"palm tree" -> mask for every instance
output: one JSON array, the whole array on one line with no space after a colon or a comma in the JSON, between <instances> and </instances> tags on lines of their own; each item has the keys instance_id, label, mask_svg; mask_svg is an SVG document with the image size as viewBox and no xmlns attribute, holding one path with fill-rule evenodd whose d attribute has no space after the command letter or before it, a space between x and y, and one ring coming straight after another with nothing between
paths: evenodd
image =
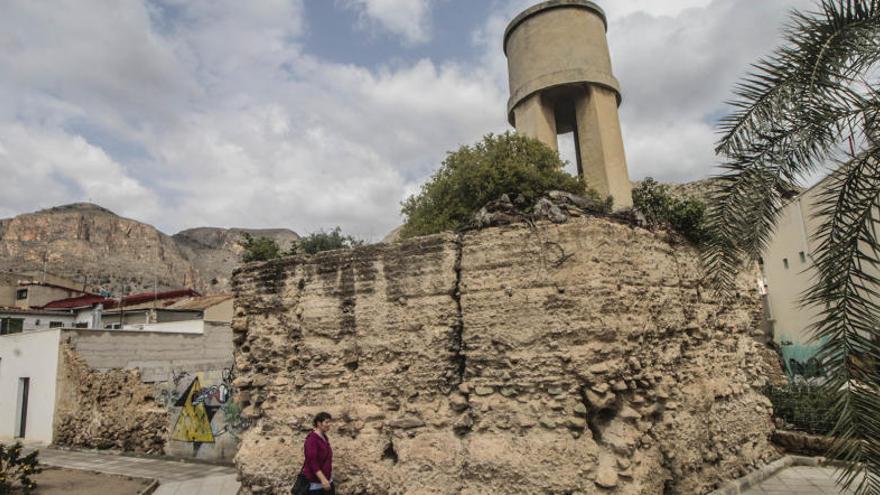
<instances>
[{"instance_id":1,"label":"palm tree","mask_svg":"<svg viewBox=\"0 0 880 495\"><path fill-rule=\"evenodd\" d=\"M877 232L880 221L880 86L877 81L880 52L880 0L820 0L812 12L792 12L785 30L785 43L770 56L754 64L752 73L735 89L734 112L721 121L721 137L716 151L724 159L717 189L712 193L707 220L710 237L703 253L709 279L722 291L732 289L736 274L746 259L756 260L766 248L786 196L792 187L834 163L815 212L822 224L814 236L817 244L812 284L804 293L802 304L816 308L819 314L811 332L822 343L818 356L829 373L823 389L834 397L835 441L829 455L849 462L840 477L841 484L861 494L880 494L880 326L880 247Z\"/></svg>"}]
</instances>

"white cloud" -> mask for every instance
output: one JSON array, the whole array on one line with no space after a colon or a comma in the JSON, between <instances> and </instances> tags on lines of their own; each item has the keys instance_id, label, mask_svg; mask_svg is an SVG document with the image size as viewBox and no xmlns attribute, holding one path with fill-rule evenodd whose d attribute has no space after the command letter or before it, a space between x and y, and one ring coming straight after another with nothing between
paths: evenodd
<instances>
[{"instance_id":1,"label":"white cloud","mask_svg":"<svg viewBox=\"0 0 880 495\"><path fill-rule=\"evenodd\" d=\"M160 212L160 201L156 194L129 176L123 166L113 160L101 149L91 145L80 137L72 136L57 130L32 127L16 124L0 124L0 168L3 178L0 182L0 211L8 214L21 212L14 209L16 205L26 204L36 209L53 206L73 200L96 202L121 214L136 218L153 217Z\"/></svg>"},{"instance_id":2,"label":"white cloud","mask_svg":"<svg viewBox=\"0 0 880 495\"><path fill-rule=\"evenodd\" d=\"M349 232L378 239L399 222L399 202L429 176L450 150L505 128L506 64L500 45L505 24L532 0L500 0L473 38L481 54L475 62L444 62L428 59L376 68L328 62L304 52L298 41L306 29L301 0L246 3L236 1L128 0L87 7L71 0L42 4L24 0L7 5L0 19L0 217L72 201L93 200L115 211L159 226L168 233L200 225L292 228L303 233L339 225ZM639 12L629 2L604 2L610 18L609 35L616 73L623 86L624 104L620 111L632 177L651 175L669 181L703 177L712 169L713 119L737 78L755 58L773 48L786 8L808 4L810 0L765 1L746 9L736 0L643 2ZM365 14L409 43L425 41L431 33L429 2L358 1Z\"/></svg>"},{"instance_id":3,"label":"white cloud","mask_svg":"<svg viewBox=\"0 0 880 495\"><path fill-rule=\"evenodd\" d=\"M745 8L739 0L683 1L677 2L656 2L667 7L665 11L655 8L656 15L640 13L609 17L609 38L615 74L621 82L623 97L621 115L631 177L653 176L661 180L678 181L694 180L714 173L715 121L729 109L724 105L737 81L746 73L749 65L776 47L780 40L781 27L790 8L812 6L812 0L794 0L754 3Z\"/></svg>"},{"instance_id":4,"label":"white cloud","mask_svg":"<svg viewBox=\"0 0 880 495\"><path fill-rule=\"evenodd\" d=\"M375 22L385 30L402 38L406 43L415 44L427 42L431 37L430 0L341 0L346 4L358 10L363 18Z\"/></svg>"},{"instance_id":5,"label":"white cloud","mask_svg":"<svg viewBox=\"0 0 880 495\"><path fill-rule=\"evenodd\" d=\"M704 8L711 4L713 0L613 0L601 1L596 2L605 11L609 18L615 19L633 14L637 14L649 16L675 16L688 9L695 8Z\"/></svg>"}]
</instances>

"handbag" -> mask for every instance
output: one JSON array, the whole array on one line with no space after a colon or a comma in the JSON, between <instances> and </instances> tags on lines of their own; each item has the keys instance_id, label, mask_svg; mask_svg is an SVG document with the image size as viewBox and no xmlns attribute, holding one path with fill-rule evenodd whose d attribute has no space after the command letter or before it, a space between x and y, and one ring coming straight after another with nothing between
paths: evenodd
<instances>
[{"instance_id":1,"label":"handbag","mask_svg":"<svg viewBox=\"0 0 880 495\"><path fill-rule=\"evenodd\" d=\"M310 484L309 480L305 476L301 470L296 478L295 482L291 490L290 495L308 495Z\"/></svg>"}]
</instances>

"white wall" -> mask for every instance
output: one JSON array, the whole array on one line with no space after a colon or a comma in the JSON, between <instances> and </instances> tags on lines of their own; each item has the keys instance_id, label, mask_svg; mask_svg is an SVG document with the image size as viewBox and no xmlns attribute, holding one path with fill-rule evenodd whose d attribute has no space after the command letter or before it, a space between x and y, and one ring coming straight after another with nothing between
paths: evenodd
<instances>
[{"instance_id":1,"label":"white wall","mask_svg":"<svg viewBox=\"0 0 880 495\"><path fill-rule=\"evenodd\" d=\"M11 312L8 313L0 312L0 318L4 318L23 319L23 331L42 330L50 329L50 322L62 322L64 327L69 327L73 326L74 316L70 314L59 315L27 314Z\"/></svg>"},{"instance_id":2,"label":"white wall","mask_svg":"<svg viewBox=\"0 0 880 495\"><path fill-rule=\"evenodd\" d=\"M34 331L20 334L0 336L0 438L11 438L17 435L16 427L18 412L19 377L30 377L30 389L25 440L41 442L48 444L52 442L60 329Z\"/></svg>"},{"instance_id":3,"label":"white wall","mask_svg":"<svg viewBox=\"0 0 880 495\"><path fill-rule=\"evenodd\" d=\"M145 331L163 333L204 334L205 321L200 319L198 320L189 320L147 324L133 325L125 325L122 330L130 330Z\"/></svg>"}]
</instances>

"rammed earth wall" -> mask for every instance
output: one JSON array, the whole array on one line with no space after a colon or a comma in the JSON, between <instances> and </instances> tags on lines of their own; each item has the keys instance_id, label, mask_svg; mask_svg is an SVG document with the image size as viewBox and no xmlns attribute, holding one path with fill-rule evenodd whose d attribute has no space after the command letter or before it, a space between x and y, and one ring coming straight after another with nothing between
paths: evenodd
<instances>
[{"instance_id":1,"label":"rammed earth wall","mask_svg":"<svg viewBox=\"0 0 880 495\"><path fill-rule=\"evenodd\" d=\"M778 455L768 442L772 429L770 404L759 392L773 367L751 334L758 328L760 302L746 279L738 298L722 306L700 287L697 254L688 246L670 243L667 236L598 218L580 218L563 225L512 226L456 235L448 234L246 266L235 275L236 390L248 428L236 458L246 493L277 493L289 485L302 462L301 443L314 414L325 409L337 419L332 438L335 450L334 477L347 494L424 493L448 494L539 493L699 494Z\"/></svg>"}]
</instances>

